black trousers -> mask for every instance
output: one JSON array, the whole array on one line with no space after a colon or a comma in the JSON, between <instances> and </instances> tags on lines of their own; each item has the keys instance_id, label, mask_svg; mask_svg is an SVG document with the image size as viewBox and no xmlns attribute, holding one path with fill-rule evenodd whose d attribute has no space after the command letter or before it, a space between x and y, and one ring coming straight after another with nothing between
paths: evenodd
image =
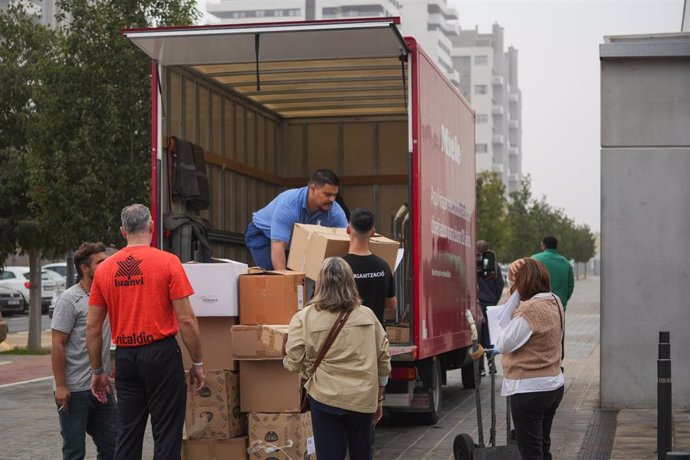
<instances>
[{"instance_id":1,"label":"black trousers","mask_svg":"<svg viewBox=\"0 0 690 460\"><path fill-rule=\"evenodd\" d=\"M520 393L510 396L511 413L515 426L515 433L522 460L551 460L552 456L550 452L551 441L550 437L551 427L555 413L563 397L564 387L552 391L528 393Z\"/></svg>"},{"instance_id":2,"label":"black trousers","mask_svg":"<svg viewBox=\"0 0 690 460\"><path fill-rule=\"evenodd\" d=\"M118 347L116 351L116 379L119 431L115 448L115 460L128 460L141 459L143 438L148 417L150 414L154 446L154 460L175 460L181 457L181 444L186 402L186 385L180 349L174 337L168 338L139 347Z\"/></svg>"}]
</instances>

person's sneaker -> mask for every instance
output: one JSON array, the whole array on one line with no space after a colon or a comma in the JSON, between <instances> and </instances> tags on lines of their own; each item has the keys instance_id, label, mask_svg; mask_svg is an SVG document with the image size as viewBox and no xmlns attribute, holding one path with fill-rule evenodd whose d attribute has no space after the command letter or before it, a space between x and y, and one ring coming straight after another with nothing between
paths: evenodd
<instances>
[{"instance_id":1,"label":"person's sneaker","mask_svg":"<svg viewBox=\"0 0 690 460\"><path fill-rule=\"evenodd\" d=\"M484 368L483 367L480 371L480 375L481 377L485 377L486 376L486 372Z\"/></svg>"}]
</instances>

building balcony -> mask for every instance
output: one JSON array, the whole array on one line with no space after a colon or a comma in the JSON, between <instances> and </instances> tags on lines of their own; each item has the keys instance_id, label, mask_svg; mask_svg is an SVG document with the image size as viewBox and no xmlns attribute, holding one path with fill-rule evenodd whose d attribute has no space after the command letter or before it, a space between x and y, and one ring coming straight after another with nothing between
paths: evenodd
<instances>
[{"instance_id":1,"label":"building balcony","mask_svg":"<svg viewBox=\"0 0 690 460\"><path fill-rule=\"evenodd\" d=\"M510 129L517 129L519 126L519 121L517 120L509 120L508 125Z\"/></svg>"},{"instance_id":2,"label":"building balcony","mask_svg":"<svg viewBox=\"0 0 690 460\"><path fill-rule=\"evenodd\" d=\"M501 134L493 134L492 137L492 143L495 144L503 144L504 142L504 136Z\"/></svg>"},{"instance_id":3,"label":"building balcony","mask_svg":"<svg viewBox=\"0 0 690 460\"><path fill-rule=\"evenodd\" d=\"M496 75L492 76L492 84L496 86L500 86L504 85L504 77L500 75Z\"/></svg>"},{"instance_id":4,"label":"building balcony","mask_svg":"<svg viewBox=\"0 0 690 460\"><path fill-rule=\"evenodd\" d=\"M519 102L519 94L515 93L510 93L508 96L509 103L510 102Z\"/></svg>"},{"instance_id":5,"label":"building balcony","mask_svg":"<svg viewBox=\"0 0 690 460\"><path fill-rule=\"evenodd\" d=\"M496 172L497 173L502 174L504 169L502 164L493 163L492 166L492 171Z\"/></svg>"},{"instance_id":6,"label":"building balcony","mask_svg":"<svg viewBox=\"0 0 690 460\"><path fill-rule=\"evenodd\" d=\"M519 182L520 180L520 175L516 173L512 173L508 174L508 180L514 182Z\"/></svg>"},{"instance_id":7,"label":"building balcony","mask_svg":"<svg viewBox=\"0 0 690 460\"><path fill-rule=\"evenodd\" d=\"M504 107L501 105L493 105L492 108L492 114L501 116L504 115Z\"/></svg>"},{"instance_id":8,"label":"building balcony","mask_svg":"<svg viewBox=\"0 0 690 460\"><path fill-rule=\"evenodd\" d=\"M513 155L515 156L519 155L519 148L517 147L510 147L508 150L509 155Z\"/></svg>"}]
</instances>

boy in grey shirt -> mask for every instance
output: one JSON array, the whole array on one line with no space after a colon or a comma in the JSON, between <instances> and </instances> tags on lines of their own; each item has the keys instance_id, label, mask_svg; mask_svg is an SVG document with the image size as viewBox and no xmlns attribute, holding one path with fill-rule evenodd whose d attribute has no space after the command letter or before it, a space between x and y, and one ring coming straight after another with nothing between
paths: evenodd
<instances>
[{"instance_id":1,"label":"boy in grey shirt","mask_svg":"<svg viewBox=\"0 0 690 460\"><path fill-rule=\"evenodd\" d=\"M116 408L112 394L108 395L108 403L101 404L91 393L91 373L86 343L86 326L89 292L96 268L106 257L105 246L101 243L83 243L74 254L74 261L78 276L79 282L65 291L56 303L51 324L52 334L52 363L54 378L55 397L63 442L63 460L83 459L85 455L85 436L87 432L92 438L97 448L99 460L113 459L116 436ZM110 353L111 333L107 318L103 330L103 354L102 359L104 372L110 373Z\"/></svg>"}]
</instances>

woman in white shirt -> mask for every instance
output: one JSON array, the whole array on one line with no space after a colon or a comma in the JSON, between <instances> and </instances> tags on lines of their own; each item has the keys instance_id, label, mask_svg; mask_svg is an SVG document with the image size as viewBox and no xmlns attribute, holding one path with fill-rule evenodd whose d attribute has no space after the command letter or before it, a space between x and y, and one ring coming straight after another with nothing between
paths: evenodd
<instances>
[{"instance_id":1,"label":"woman in white shirt","mask_svg":"<svg viewBox=\"0 0 690 460\"><path fill-rule=\"evenodd\" d=\"M501 394L510 397L510 404L518 446L523 459L551 459L550 446L550 434L553 418L563 396L564 378L561 367L562 338L564 329L562 304L556 295L551 292L549 274L542 262L527 258L512 263L509 276L514 282L510 293L517 291L522 301L512 314L512 318L491 354L501 353L504 376Z\"/></svg>"}]
</instances>

